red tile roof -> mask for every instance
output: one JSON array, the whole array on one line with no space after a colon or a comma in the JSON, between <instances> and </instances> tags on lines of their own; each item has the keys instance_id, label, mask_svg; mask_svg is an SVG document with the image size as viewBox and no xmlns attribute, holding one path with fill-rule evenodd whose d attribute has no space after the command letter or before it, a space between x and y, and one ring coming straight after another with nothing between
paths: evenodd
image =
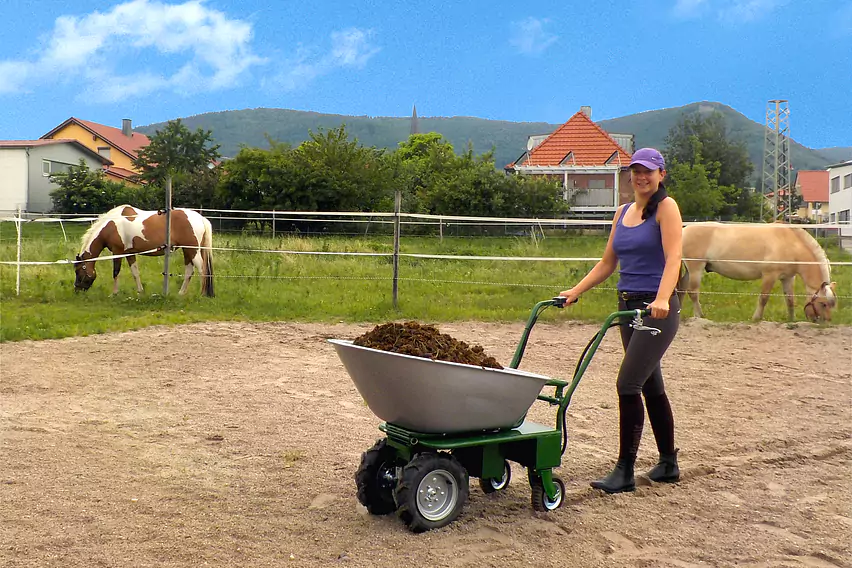
<instances>
[{"instance_id":1,"label":"red tile roof","mask_svg":"<svg viewBox=\"0 0 852 568\"><path fill-rule=\"evenodd\" d=\"M610 135L594 122L580 110L536 147L521 161L516 165L559 166L571 152L572 157L565 161L565 165L590 166L601 166L611 164L629 165L631 157Z\"/></svg>"},{"instance_id":2,"label":"red tile roof","mask_svg":"<svg viewBox=\"0 0 852 568\"><path fill-rule=\"evenodd\" d=\"M38 140L0 140L0 148L27 148L45 146L59 144L72 144L80 150L100 160L103 165L113 165L112 161L87 147L77 140L73 139L40 139Z\"/></svg>"},{"instance_id":3,"label":"red tile roof","mask_svg":"<svg viewBox=\"0 0 852 568\"><path fill-rule=\"evenodd\" d=\"M829 172L824 170L804 170L797 173L796 185L799 189L804 202L811 203L829 201Z\"/></svg>"},{"instance_id":4,"label":"red tile roof","mask_svg":"<svg viewBox=\"0 0 852 568\"><path fill-rule=\"evenodd\" d=\"M67 120L43 136L42 139L49 138L55 133L71 123L75 123L95 134L125 154L134 159L138 157L138 151L150 143L150 139L144 134L133 132L131 137L128 137L123 134L121 129L103 125L96 123L71 117Z\"/></svg>"},{"instance_id":5,"label":"red tile roof","mask_svg":"<svg viewBox=\"0 0 852 568\"><path fill-rule=\"evenodd\" d=\"M113 166L111 166L105 169L106 173L111 174L119 178L124 179L128 179L133 177L137 175L136 172L122 168Z\"/></svg>"}]
</instances>

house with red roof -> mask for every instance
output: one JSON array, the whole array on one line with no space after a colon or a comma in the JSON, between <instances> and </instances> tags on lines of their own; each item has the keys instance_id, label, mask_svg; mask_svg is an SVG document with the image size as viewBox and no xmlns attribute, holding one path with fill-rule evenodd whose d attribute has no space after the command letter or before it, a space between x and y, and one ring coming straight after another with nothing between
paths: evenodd
<instances>
[{"instance_id":1,"label":"house with red roof","mask_svg":"<svg viewBox=\"0 0 852 568\"><path fill-rule=\"evenodd\" d=\"M122 119L122 128L116 128L77 118L71 117L41 137L41 139L54 139L59 138L76 140L93 151L111 161L111 165L105 168L106 175L113 181L135 185L130 179L138 173L132 162L138 157L138 152L150 143L150 139L144 134L133 132L131 119Z\"/></svg>"},{"instance_id":2,"label":"house with red roof","mask_svg":"<svg viewBox=\"0 0 852 568\"><path fill-rule=\"evenodd\" d=\"M852 250L852 159L846 161L826 166L829 180L829 223L838 223L841 240L841 245L848 250Z\"/></svg>"},{"instance_id":3,"label":"house with red roof","mask_svg":"<svg viewBox=\"0 0 852 568\"><path fill-rule=\"evenodd\" d=\"M0 140L0 213L10 215L16 212L20 207L21 211L43 213L52 210L53 204L49 194L59 186L50 180L49 175L68 171L71 166L77 166L82 159L89 168L95 170L112 167L114 162L76 140L70 139L54 138L34 140Z\"/></svg>"},{"instance_id":4,"label":"house with red roof","mask_svg":"<svg viewBox=\"0 0 852 568\"><path fill-rule=\"evenodd\" d=\"M797 217L818 222L827 222L829 214L829 172L825 170L802 170L797 172L795 190L802 198L802 204L795 213Z\"/></svg>"},{"instance_id":5,"label":"house with red roof","mask_svg":"<svg viewBox=\"0 0 852 568\"><path fill-rule=\"evenodd\" d=\"M620 204L631 202L633 194L629 181L629 165L633 149L633 134L609 134L591 119L591 107L585 106L551 134L529 136L527 150L516 161L505 166L505 171L510 174L529 175L544 175L561 181L565 199L572 202L572 212L591 214L612 214Z\"/></svg>"}]
</instances>

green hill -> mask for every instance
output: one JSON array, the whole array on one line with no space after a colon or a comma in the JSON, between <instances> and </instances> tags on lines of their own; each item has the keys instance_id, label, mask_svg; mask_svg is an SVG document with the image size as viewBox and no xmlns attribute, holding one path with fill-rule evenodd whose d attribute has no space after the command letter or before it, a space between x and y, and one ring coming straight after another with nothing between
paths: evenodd
<instances>
[{"instance_id":1,"label":"green hill","mask_svg":"<svg viewBox=\"0 0 852 568\"><path fill-rule=\"evenodd\" d=\"M199 127L211 130L214 138L221 145L220 152L225 156L234 157L241 146L268 148L267 136L274 140L296 145L307 139L310 131L335 128L345 123L350 138L356 138L362 145L393 149L410 134L410 118L386 117L349 116L283 109L262 108L201 114L182 119L185 125L193 130ZM479 154L495 149L495 160L499 167L516 160L525 150L528 135L550 133L560 125L544 123L523 123L489 120L470 117L419 117L418 122L420 132L439 132L459 151L466 149L469 141L473 146L474 153ZM165 125L161 123L136 128L140 133L151 134Z\"/></svg>"},{"instance_id":2,"label":"green hill","mask_svg":"<svg viewBox=\"0 0 852 568\"><path fill-rule=\"evenodd\" d=\"M296 145L308 138L309 131L334 128L345 124L349 135L364 145L392 149L408 137L410 130L410 117L383 117L349 116L283 109L260 108L200 114L181 119L191 129L201 128L211 130L223 156L234 157L242 146L268 148L267 138ZM438 132L451 142L457 151L463 151L470 142L476 155L494 149L496 165L500 167L514 161L525 151L528 135L551 133L560 125L541 122L510 122L467 117L419 117L419 132ZM713 102L700 102L674 108L644 112L598 122L607 132L635 134L636 147L649 146L663 148L666 135L683 113L719 111L724 115L731 136L744 138L755 167L755 179L759 179L764 145L764 126L753 121L728 106ZM850 157L852 148L833 148L813 150L792 141L791 160L796 169L822 169L827 165ZM153 134L163 123L136 128L140 133Z\"/></svg>"},{"instance_id":3,"label":"green hill","mask_svg":"<svg viewBox=\"0 0 852 568\"><path fill-rule=\"evenodd\" d=\"M826 158L833 164L852 160L852 147L838 147L834 148L826 148L817 150L818 153Z\"/></svg>"}]
</instances>

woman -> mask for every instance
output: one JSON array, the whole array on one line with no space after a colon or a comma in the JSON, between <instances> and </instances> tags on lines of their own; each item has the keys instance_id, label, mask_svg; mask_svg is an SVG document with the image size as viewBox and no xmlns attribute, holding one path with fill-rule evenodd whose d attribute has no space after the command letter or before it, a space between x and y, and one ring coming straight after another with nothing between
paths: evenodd
<instances>
[{"instance_id":1,"label":"woman","mask_svg":"<svg viewBox=\"0 0 852 568\"><path fill-rule=\"evenodd\" d=\"M592 486L610 494L635 490L634 466L644 424L643 394L660 455L659 463L646 474L651 480L661 482L676 482L680 475L674 443L674 426L673 417L661 374L660 361L678 330L680 306L675 290L681 266L682 220L676 201L667 196L663 183L666 174L664 158L655 148L642 148L634 154L629 167L635 202L620 206L614 216L612 228L603 257L578 284L559 294L567 298L566 305L573 303L583 293L604 281L619 267L620 278L618 285L619 310L650 309L651 319L645 323L662 331L656 335L643 331L635 331L626 325L620 327L625 353L617 380L619 404L619 457L614 469L607 477L591 482Z\"/></svg>"}]
</instances>

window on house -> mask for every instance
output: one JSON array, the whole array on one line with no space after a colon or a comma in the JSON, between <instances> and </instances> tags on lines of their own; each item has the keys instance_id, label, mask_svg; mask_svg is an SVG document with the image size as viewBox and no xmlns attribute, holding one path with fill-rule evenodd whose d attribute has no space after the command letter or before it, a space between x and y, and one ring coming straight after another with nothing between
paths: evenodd
<instances>
[{"instance_id":1,"label":"window on house","mask_svg":"<svg viewBox=\"0 0 852 568\"><path fill-rule=\"evenodd\" d=\"M69 173L71 166L71 164L62 163L58 162L51 162L51 166L52 174L63 173Z\"/></svg>"},{"instance_id":2,"label":"window on house","mask_svg":"<svg viewBox=\"0 0 852 568\"><path fill-rule=\"evenodd\" d=\"M835 213L831 213L830 216L830 223L835 223L836 221L836 215Z\"/></svg>"},{"instance_id":3,"label":"window on house","mask_svg":"<svg viewBox=\"0 0 852 568\"><path fill-rule=\"evenodd\" d=\"M852 173L845 175L843 179L843 188L846 189L852 187Z\"/></svg>"},{"instance_id":4,"label":"window on house","mask_svg":"<svg viewBox=\"0 0 852 568\"><path fill-rule=\"evenodd\" d=\"M102 156L108 159L110 159L110 152L111 148L108 146L104 147L98 147L98 153Z\"/></svg>"},{"instance_id":5,"label":"window on house","mask_svg":"<svg viewBox=\"0 0 852 568\"><path fill-rule=\"evenodd\" d=\"M51 173L51 162L48 160L43 160L42 164L43 166L43 171L42 169L43 176L48 177Z\"/></svg>"},{"instance_id":6,"label":"window on house","mask_svg":"<svg viewBox=\"0 0 852 568\"><path fill-rule=\"evenodd\" d=\"M846 209L848 210L840 211L838 214L838 222L841 223L849 223L850 219L850 210Z\"/></svg>"},{"instance_id":7,"label":"window on house","mask_svg":"<svg viewBox=\"0 0 852 568\"><path fill-rule=\"evenodd\" d=\"M830 182L830 193L835 193L839 191L840 189L840 177L838 176L833 178L832 178Z\"/></svg>"}]
</instances>

